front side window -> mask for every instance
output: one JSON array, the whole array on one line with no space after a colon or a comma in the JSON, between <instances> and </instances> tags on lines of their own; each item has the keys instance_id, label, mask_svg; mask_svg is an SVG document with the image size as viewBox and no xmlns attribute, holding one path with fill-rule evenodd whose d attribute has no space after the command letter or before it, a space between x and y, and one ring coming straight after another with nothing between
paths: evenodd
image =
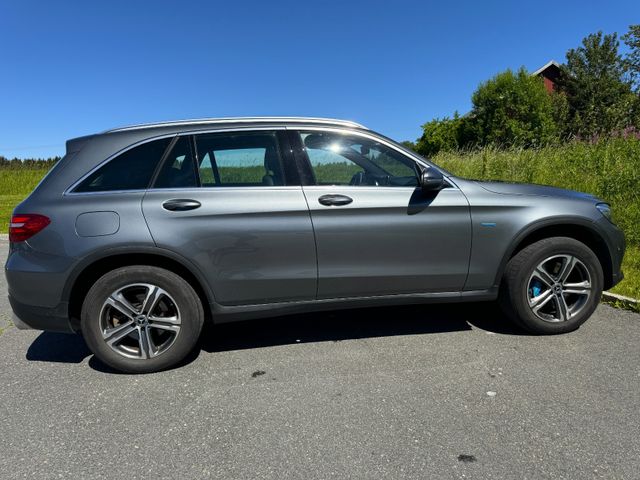
<instances>
[{"instance_id":1,"label":"front side window","mask_svg":"<svg viewBox=\"0 0 640 480\"><path fill-rule=\"evenodd\" d=\"M235 132L233 133L209 134L196 135L197 156L199 164L198 169L202 187L273 186L285 185L281 156L275 132Z\"/></svg>"},{"instance_id":2,"label":"front side window","mask_svg":"<svg viewBox=\"0 0 640 480\"><path fill-rule=\"evenodd\" d=\"M156 168L171 140L167 138L148 142L132 148L119 155L91 174L75 188L74 192L91 192L120 191L146 189Z\"/></svg>"},{"instance_id":3,"label":"front side window","mask_svg":"<svg viewBox=\"0 0 640 480\"><path fill-rule=\"evenodd\" d=\"M301 132L301 137L313 171L317 185L387 186L414 187L418 185L417 168L413 160L379 142L362 137L330 132Z\"/></svg>"}]
</instances>

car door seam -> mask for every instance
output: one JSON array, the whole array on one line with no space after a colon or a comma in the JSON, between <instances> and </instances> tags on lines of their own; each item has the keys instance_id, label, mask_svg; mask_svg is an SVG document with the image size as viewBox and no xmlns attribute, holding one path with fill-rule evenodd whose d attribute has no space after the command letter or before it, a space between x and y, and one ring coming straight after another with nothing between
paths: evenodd
<instances>
[{"instance_id":1,"label":"car door seam","mask_svg":"<svg viewBox=\"0 0 640 480\"><path fill-rule=\"evenodd\" d=\"M301 185L301 190L303 194L307 208L308 213L312 228L314 242L316 265L316 288L315 299L318 300L319 288L319 267L318 250L317 237L315 227L311 210L307 196L305 191L304 186Z\"/></svg>"}]
</instances>

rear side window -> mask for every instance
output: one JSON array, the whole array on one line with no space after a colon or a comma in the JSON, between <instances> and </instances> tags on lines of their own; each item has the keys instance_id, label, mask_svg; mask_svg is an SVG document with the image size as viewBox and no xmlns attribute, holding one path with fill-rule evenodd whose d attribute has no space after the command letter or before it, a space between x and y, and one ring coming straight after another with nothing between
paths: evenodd
<instances>
[{"instance_id":1,"label":"rear side window","mask_svg":"<svg viewBox=\"0 0 640 480\"><path fill-rule=\"evenodd\" d=\"M76 188L73 192L93 192L114 191L146 189L156 168L171 140L168 138L149 142L130 149L113 159L90 175Z\"/></svg>"},{"instance_id":2,"label":"rear side window","mask_svg":"<svg viewBox=\"0 0 640 480\"><path fill-rule=\"evenodd\" d=\"M251 132L243 133L206 134L196 136L198 167L202 187L264 186L278 186L285 185L281 156L275 132Z\"/></svg>"}]
</instances>

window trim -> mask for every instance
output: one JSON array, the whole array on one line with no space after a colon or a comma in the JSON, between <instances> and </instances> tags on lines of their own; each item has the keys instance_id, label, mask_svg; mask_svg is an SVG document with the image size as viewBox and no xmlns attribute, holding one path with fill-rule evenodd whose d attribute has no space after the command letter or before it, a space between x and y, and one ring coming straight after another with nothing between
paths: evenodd
<instances>
[{"instance_id":1,"label":"window trim","mask_svg":"<svg viewBox=\"0 0 640 480\"><path fill-rule=\"evenodd\" d=\"M361 137L378 142L397 152L414 163L418 171L420 167L425 168L434 168L439 171L445 176L445 180L449 185L453 186L452 182L449 182L447 175L436 166L424 160L419 160L414 157L384 138L366 132L362 132L339 128L308 127L301 127L287 128L291 132L292 142L296 145L294 152L297 158L297 163L301 172L301 179L304 179L303 186L309 186L329 188L350 187L354 187L351 185L344 185L340 184L330 185L322 185L317 183L314 170L311 161L302 141L301 133L309 131L320 132L328 132ZM391 186L383 185L381 186L372 186L372 188L410 188L414 190L420 186ZM359 186L357 188L367 187L365 186Z\"/></svg>"},{"instance_id":2,"label":"window trim","mask_svg":"<svg viewBox=\"0 0 640 480\"><path fill-rule=\"evenodd\" d=\"M200 131L178 134L178 136L191 135L196 163L196 168L199 186L198 188L209 190L221 190L233 188L247 188L251 189L258 188L274 188L297 187L301 186L299 171L295 163L295 159L292 149L288 140L285 128L278 128L266 127L264 128L245 128L239 129L235 128L206 131ZM285 181L285 185L248 185L218 186L203 186L201 182L199 168L200 160L198 156L197 143L197 136L201 135L218 134L223 134L227 133L232 134L236 132L240 134L262 133L267 132L274 134L278 150L282 172Z\"/></svg>"},{"instance_id":3,"label":"window trim","mask_svg":"<svg viewBox=\"0 0 640 480\"><path fill-rule=\"evenodd\" d=\"M161 171L168 158L169 155L172 151L176 144L179 139L176 135L171 141L167 148L162 156L160 161L156 167L151 177L151 180L147 186L147 190L148 189L154 186Z\"/></svg>"},{"instance_id":4,"label":"window trim","mask_svg":"<svg viewBox=\"0 0 640 480\"><path fill-rule=\"evenodd\" d=\"M376 141L385 145L409 158L418 164L426 168L434 168L448 178L453 175L444 169L414 152L398 144L394 141L380 134L369 130L365 131L348 129L349 128L333 127L329 126L325 127L315 126L297 126L290 126L284 127L288 130L298 134L302 131L309 131L332 132L363 137Z\"/></svg>"},{"instance_id":5,"label":"window trim","mask_svg":"<svg viewBox=\"0 0 640 480\"><path fill-rule=\"evenodd\" d=\"M300 131L325 131L359 136L379 142L409 158L419 165L428 168L433 168L442 173L451 189L459 189L451 178L451 174L431 162L400 146L383 136L370 131L362 131L349 128L327 126L297 124L293 125L281 125L259 126L254 125L232 126L220 128L202 128L164 134L146 138L132 144L114 153L87 172L74 182L63 192L63 196L123 194L121 193L137 193L154 190L151 183L145 189L91 192L72 192L76 187L89 176L119 155L133 148L152 141L183 136L191 136L195 139L195 135L213 133L262 131L289 132L283 135L286 141L281 145L284 162L287 154L294 156L297 173L297 178L295 182L282 186L262 186L262 188L283 188L315 185L315 177L309 177L314 179L314 183L309 183L308 170L312 168L305 152L300 150L304 146L296 144L302 140L295 141L296 137L300 140ZM225 187L228 188L257 188L252 186L246 187ZM156 189L160 191L166 191L174 189ZM212 189L218 187L197 187Z\"/></svg>"},{"instance_id":6,"label":"window trim","mask_svg":"<svg viewBox=\"0 0 640 480\"><path fill-rule=\"evenodd\" d=\"M198 160L193 136L189 136L187 140L193 159L192 165L196 181L196 187L157 187L156 184L158 177L165 165L169 160L169 156L173 151L173 149L182 135L175 135L175 137L166 150L152 177L152 180L145 191L155 190L153 191L176 190L183 190L202 187L197 166Z\"/></svg>"},{"instance_id":7,"label":"window trim","mask_svg":"<svg viewBox=\"0 0 640 480\"><path fill-rule=\"evenodd\" d=\"M63 192L63 196L94 195L102 195L118 193L118 194L127 193L137 193L147 191L152 184L151 181L148 183L146 188L141 189L111 190L87 192L75 192L74 189L78 187L81 183L98 170L109 163L116 158L132 149L147 143L168 138L178 137L175 133L171 133L147 138L134 143L114 153L84 174ZM171 140L168 145L155 168L150 180L156 180L154 178L159 164L162 163L168 152L176 140Z\"/></svg>"}]
</instances>

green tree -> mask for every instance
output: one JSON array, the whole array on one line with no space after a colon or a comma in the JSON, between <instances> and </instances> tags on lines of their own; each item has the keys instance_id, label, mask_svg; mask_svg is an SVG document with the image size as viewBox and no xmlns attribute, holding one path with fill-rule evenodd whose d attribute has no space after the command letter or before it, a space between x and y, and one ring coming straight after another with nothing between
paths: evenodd
<instances>
[{"instance_id":1,"label":"green tree","mask_svg":"<svg viewBox=\"0 0 640 480\"><path fill-rule=\"evenodd\" d=\"M399 142L405 147L413 151L417 151L416 148L416 143L408 140L407 140Z\"/></svg>"},{"instance_id":2,"label":"green tree","mask_svg":"<svg viewBox=\"0 0 640 480\"><path fill-rule=\"evenodd\" d=\"M468 140L475 137L478 144L483 145L492 144L508 146L513 145L528 147L547 144L557 138L558 131L554 116L555 109L552 97L545 89L542 79L530 75L523 67L516 72L508 70L481 84L472 96L473 107L467 136Z\"/></svg>"},{"instance_id":3,"label":"green tree","mask_svg":"<svg viewBox=\"0 0 640 480\"><path fill-rule=\"evenodd\" d=\"M456 150L466 145L465 130L465 117L460 117L456 111L453 118L446 117L442 119L433 119L422 126L423 132L422 136L418 139L416 146L416 151L424 156L432 156L441 150L448 151Z\"/></svg>"},{"instance_id":4,"label":"green tree","mask_svg":"<svg viewBox=\"0 0 640 480\"><path fill-rule=\"evenodd\" d=\"M622 39L628 47L629 51L624 59L624 66L629 73L631 82L634 84L636 93L640 94L640 24L636 25L630 25L629 30L626 34L622 36Z\"/></svg>"},{"instance_id":5,"label":"green tree","mask_svg":"<svg viewBox=\"0 0 640 480\"><path fill-rule=\"evenodd\" d=\"M619 44L616 34L604 35L600 32L583 38L581 47L567 51L566 64L562 66L562 72L559 84L566 96L569 108L566 132L581 137L586 138L618 132L633 124L637 106L637 97L632 93L631 84L625 77L625 66L622 58L618 52Z\"/></svg>"}]
</instances>

